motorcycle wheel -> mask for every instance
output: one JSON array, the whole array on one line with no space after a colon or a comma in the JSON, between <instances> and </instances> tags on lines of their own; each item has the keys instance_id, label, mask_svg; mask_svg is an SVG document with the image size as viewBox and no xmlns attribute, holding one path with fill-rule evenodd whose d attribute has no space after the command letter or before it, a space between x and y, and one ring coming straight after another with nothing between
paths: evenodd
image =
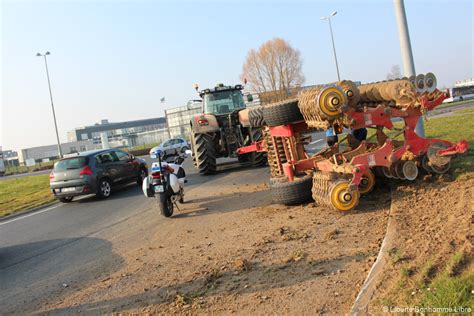
<instances>
[{"instance_id":1,"label":"motorcycle wheel","mask_svg":"<svg viewBox=\"0 0 474 316\"><path fill-rule=\"evenodd\" d=\"M163 216L167 217L171 217L173 213L174 209L174 207L170 196L166 194L160 194L159 199L159 204L160 212Z\"/></svg>"}]
</instances>

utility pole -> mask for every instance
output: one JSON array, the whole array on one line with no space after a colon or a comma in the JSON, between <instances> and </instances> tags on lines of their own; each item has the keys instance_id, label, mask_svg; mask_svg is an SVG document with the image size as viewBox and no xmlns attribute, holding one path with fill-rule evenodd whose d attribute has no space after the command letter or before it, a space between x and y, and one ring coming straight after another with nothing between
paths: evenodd
<instances>
[{"instance_id":1,"label":"utility pole","mask_svg":"<svg viewBox=\"0 0 474 316\"><path fill-rule=\"evenodd\" d=\"M58 154L60 159L63 157L62 152L59 136L54 106L52 93L50 80L46 56L51 54L48 50L45 54L43 54L37 53L36 56L40 57L44 57L45 66L46 70L48 84L50 97L52 110L55 130L57 140Z\"/></svg>"},{"instance_id":2,"label":"utility pole","mask_svg":"<svg viewBox=\"0 0 474 316\"><path fill-rule=\"evenodd\" d=\"M337 11L335 11L330 14L332 15L322 17L319 19L324 20L328 20L329 24L331 39L332 43L333 51L335 62L337 73L338 81L340 81L340 75L339 70L337 57L336 50L335 46L333 33L331 21L331 17L336 15L337 13Z\"/></svg>"},{"instance_id":3,"label":"utility pole","mask_svg":"<svg viewBox=\"0 0 474 316\"><path fill-rule=\"evenodd\" d=\"M401 52L404 71L404 76L409 77L416 75L413 56L411 44L408 27L405 9L404 4L404 0L394 0L395 13L397 22ZM416 126L415 131L419 136L423 137L425 136L423 120L424 119L420 118Z\"/></svg>"}]
</instances>

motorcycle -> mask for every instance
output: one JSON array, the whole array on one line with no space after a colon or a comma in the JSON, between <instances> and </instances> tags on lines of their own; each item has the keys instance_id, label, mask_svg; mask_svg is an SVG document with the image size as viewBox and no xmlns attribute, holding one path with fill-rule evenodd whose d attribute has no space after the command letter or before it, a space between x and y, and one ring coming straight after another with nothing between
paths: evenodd
<instances>
[{"instance_id":1,"label":"motorcycle","mask_svg":"<svg viewBox=\"0 0 474 316\"><path fill-rule=\"evenodd\" d=\"M145 178L142 184L142 188L143 192L146 197L156 197L157 199L161 214L166 217L171 217L175 206L179 209L176 203L184 203L184 184L187 182L185 172L182 164L187 157L193 153L189 150L186 150L185 153L177 156L171 162L168 158L163 162L161 153L159 149L156 153L149 155L153 159L157 158L159 160L152 164L149 176Z\"/></svg>"}]
</instances>

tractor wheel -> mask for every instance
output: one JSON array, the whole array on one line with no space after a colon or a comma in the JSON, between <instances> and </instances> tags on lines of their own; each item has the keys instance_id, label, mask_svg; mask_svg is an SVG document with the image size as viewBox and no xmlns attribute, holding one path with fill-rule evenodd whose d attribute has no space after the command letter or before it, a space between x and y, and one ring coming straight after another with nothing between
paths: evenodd
<instances>
[{"instance_id":1,"label":"tractor wheel","mask_svg":"<svg viewBox=\"0 0 474 316\"><path fill-rule=\"evenodd\" d=\"M262 127L265 125L265 121L263 115L263 108L259 106L260 107L257 107L249 109L248 118L249 116L249 122L251 127Z\"/></svg>"},{"instance_id":2,"label":"tractor wheel","mask_svg":"<svg viewBox=\"0 0 474 316\"><path fill-rule=\"evenodd\" d=\"M216 155L214 146L213 141L213 136L210 134L194 134L193 140L194 142L193 151L194 149L194 155L196 159L196 165L198 169L200 174L205 175L212 174L216 172Z\"/></svg>"},{"instance_id":3,"label":"tractor wheel","mask_svg":"<svg viewBox=\"0 0 474 316\"><path fill-rule=\"evenodd\" d=\"M304 203L312 200L312 187L313 181L311 175L305 175L301 177L295 177L294 182L288 182L287 177L270 178L270 190L273 202L277 204L292 205Z\"/></svg>"},{"instance_id":4,"label":"tractor wheel","mask_svg":"<svg viewBox=\"0 0 474 316\"><path fill-rule=\"evenodd\" d=\"M266 153L262 152L252 152L249 157L251 162L253 166L261 166L265 165L267 161L267 157ZM257 142L263 140L263 134L261 128L250 128L250 138L252 143Z\"/></svg>"},{"instance_id":5,"label":"tractor wheel","mask_svg":"<svg viewBox=\"0 0 474 316\"><path fill-rule=\"evenodd\" d=\"M296 122L304 120L303 116L300 111L298 107L298 99L293 99L291 100L287 100L271 104L263 107L263 117L265 121L268 126L276 126L285 125Z\"/></svg>"}]
</instances>

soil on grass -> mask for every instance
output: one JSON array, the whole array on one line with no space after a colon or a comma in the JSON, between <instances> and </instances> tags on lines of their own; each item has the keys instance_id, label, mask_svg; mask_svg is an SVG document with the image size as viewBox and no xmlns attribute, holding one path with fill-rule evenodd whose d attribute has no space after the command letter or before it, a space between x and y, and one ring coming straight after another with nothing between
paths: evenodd
<instances>
[{"instance_id":1,"label":"soil on grass","mask_svg":"<svg viewBox=\"0 0 474 316\"><path fill-rule=\"evenodd\" d=\"M267 184L260 182L241 185L232 183L201 186L189 192L188 201L174 218L166 219L170 224L164 229L156 232L153 238L120 254L126 260L123 268L117 272L79 289L70 295L53 299L43 306L42 312L63 313L79 312L100 314L126 312L176 314L227 314L231 313L248 314L315 314L320 313L343 314L348 312L376 256L384 236L390 203L390 194L387 186L380 187L362 200L355 212L343 213L311 204L289 207L271 204Z\"/></svg>"},{"instance_id":2,"label":"soil on grass","mask_svg":"<svg viewBox=\"0 0 474 316\"><path fill-rule=\"evenodd\" d=\"M432 304L427 301L427 297L435 295L440 290L433 286L433 281L460 278L471 281L467 282L463 280L460 288L455 291L453 286L448 292L441 294L437 302L444 305L455 304L446 297L458 291L453 297L460 297L463 293L472 298L474 271L474 207L472 202L474 198L474 181L472 174L452 182L448 176L432 177L428 176L411 184L399 183L393 193L392 215L396 218L396 226L397 235L393 246L389 251L390 259L379 282L369 309L373 314L381 313L384 307L403 307L424 306ZM427 306L431 307L449 307L447 306ZM469 302L468 296L464 302Z\"/></svg>"}]
</instances>

